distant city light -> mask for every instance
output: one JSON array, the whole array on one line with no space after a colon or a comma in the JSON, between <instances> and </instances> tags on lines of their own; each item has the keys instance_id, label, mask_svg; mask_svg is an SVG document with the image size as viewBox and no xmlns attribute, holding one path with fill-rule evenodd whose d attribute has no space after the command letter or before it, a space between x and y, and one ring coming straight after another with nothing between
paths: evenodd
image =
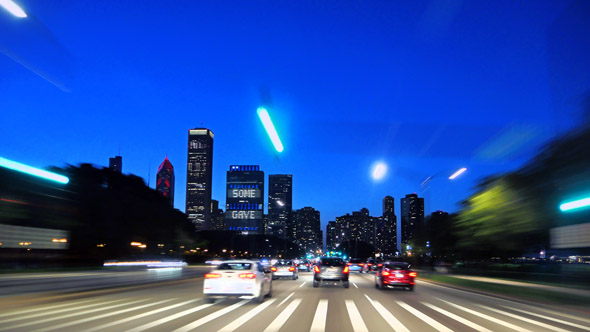
<instances>
[{"instance_id":1,"label":"distant city light","mask_svg":"<svg viewBox=\"0 0 590 332\"><path fill-rule=\"evenodd\" d=\"M275 128L269 115L267 110L263 107L259 107L257 110L257 113L271 141L277 152L281 153L284 149L281 141Z\"/></svg>"},{"instance_id":2,"label":"distant city light","mask_svg":"<svg viewBox=\"0 0 590 332\"><path fill-rule=\"evenodd\" d=\"M0 166L3 167L20 172L35 176L49 180L64 184L66 184L69 182L69 178L58 174L40 169L13 161L0 157Z\"/></svg>"},{"instance_id":3,"label":"distant city light","mask_svg":"<svg viewBox=\"0 0 590 332\"><path fill-rule=\"evenodd\" d=\"M374 165L372 173L372 176L374 180L382 180L385 175L387 171L387 166L386 164L382 162L379 162Z\"/></svg>"},{"instance_id":4,"label":"distant city light","mask_svg":"<svg viewBox=\"0 0 590 332\"><path fill-rule=\"evenodd\" d=\"M20 18L25 18L28 16L27 15L22 8L12 1L10 0L0 0L0 6L7 10L9 12L13 15Z\"/></svg>"},{"instance_id":5,"label":"distant city light","mask_svg":"<svg viewBox=\"0 0 590 332\"><path fill-rule=\"evenodd\" d=\"M590 197L564 203L560 205L560 210L563 211L569 211L577 209L586 208L590 207Z\"/></svg>"},{"instance_id":6,"label":"distant city light","mask_svg":"<svg viewBox=\"0 0 590 332\"><path fill-rule=\"evenodd\" d=\"M450 180L452 180L459 176L460 175L467 170L466 168L462 168L458 170L449 177Z\"/></svg>"}]
</instances>

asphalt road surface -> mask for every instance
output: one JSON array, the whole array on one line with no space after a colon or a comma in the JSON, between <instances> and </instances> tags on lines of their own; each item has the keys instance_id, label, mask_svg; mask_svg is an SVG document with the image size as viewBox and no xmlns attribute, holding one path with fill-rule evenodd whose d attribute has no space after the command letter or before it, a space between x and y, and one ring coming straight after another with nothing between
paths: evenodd
<instances>
[{"instance_id":1,"label":"asphalt road surface","mask_svg":"<svg viewBox=\"0 0 590 332\"><path fill-rule=\"evenodd\" d=\"M25 296L5 296L0 299L0 331L176 331L245 331L249 332L264 331L332 331L336 332L361 331L528 331L590 331L590 319L585 313L562 308L521 303L444 287L418 280L415 291L375 289L373 275L353 273L350 277L351 284L349 290L335 284L312 288L312 273L301 273L298 280L273 280L272 296L261 304L239 299L222 299L213 304L206 304L202 296L203 277L196 277L139 286L129 286L81 292L36 294Z\"/></svg>"}]
</instances>

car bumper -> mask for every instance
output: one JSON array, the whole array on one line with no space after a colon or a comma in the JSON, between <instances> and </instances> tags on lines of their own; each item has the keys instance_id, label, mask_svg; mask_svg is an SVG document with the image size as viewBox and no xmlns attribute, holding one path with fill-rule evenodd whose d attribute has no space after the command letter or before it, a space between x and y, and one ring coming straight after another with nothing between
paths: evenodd
<instances>
[{"instance_id":1,"label":"car bumper","mask_svg":"<svg viewBox=\"0 0 590 332\"><path fill-rule=\"evenodd\" d=\"M295 272L288 272L276 271L278 272L274 272L273 276L276 277L293 277L295 274Z\"/></svg>"},{"instance_id":2,"label":"car bumper","mask_svg":"<svg viewBox=\"0 0 590 332\"><path fill-rule=\"evenodd\" d=\"M349 278L347 274L343 275L331 275L317 274L315 275L314 276L314 280L318 281L327 280L338 280L347 281Z\"/></svg>"}]
</instances>

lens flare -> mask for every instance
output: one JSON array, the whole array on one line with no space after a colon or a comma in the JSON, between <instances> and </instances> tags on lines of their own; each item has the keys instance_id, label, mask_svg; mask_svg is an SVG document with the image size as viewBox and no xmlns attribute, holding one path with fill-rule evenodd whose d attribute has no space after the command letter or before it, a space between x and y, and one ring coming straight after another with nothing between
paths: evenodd
<instances>
[{"instance_id":1,"label":"lens flare","mask_svg":"<svg viewBox=\"0 0 590 332\"><path fill-rule=\"evenodd\" d=\"M375 180L379 180L383 179L387 172L387 166L386 164L382 162L379 162L374 165L372 173L372 178Z\"/></svg>"}]
</instances>

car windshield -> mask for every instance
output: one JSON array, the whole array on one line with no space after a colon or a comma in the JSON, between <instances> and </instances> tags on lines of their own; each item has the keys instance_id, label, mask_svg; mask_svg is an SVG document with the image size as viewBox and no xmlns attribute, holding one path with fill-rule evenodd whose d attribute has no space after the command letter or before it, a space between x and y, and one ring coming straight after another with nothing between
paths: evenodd
<instances>
[{"instance_id":1,"label":"car windshield","mask_svg":"<svg viewBox=\"0 0 590 332\"><path fill-rule=\"evenodd\" d=\"M354 259L350 259L350 263L356 263L354 264L362 263L362 260L360 259L352 258Z\"/></svg>"},{"instance_id":2,"label":"car windshield","mask_svg":"<svg viewBox=\"0 0 590 332\"><path fill-rule=\"evenodd\" d=\"M405 270L409 269L410 265L406 263L387 263L383 265L383 269L384 268L391 270Z\"/></svg>"},{"instance_id":3,"label":"car windshield","mask_svg":"<svg viewBox=\"0 0 590 332\"><path fill-rule=\"evenodd\" d=\"M340 266L344 265L344 261L340 258L322 258L321 261L321 265L324 266Z\"/></svg>"},{"instance_id":4,"label":"car windshield","mask_svg":"<svg viewBox=\"0 0 590 332\"><path fill-rule=\"evenodd\" d=\"M251 263L222 263L216 268L219 270L250 270L252 265Z\"/></svg>"}]
</instances>

